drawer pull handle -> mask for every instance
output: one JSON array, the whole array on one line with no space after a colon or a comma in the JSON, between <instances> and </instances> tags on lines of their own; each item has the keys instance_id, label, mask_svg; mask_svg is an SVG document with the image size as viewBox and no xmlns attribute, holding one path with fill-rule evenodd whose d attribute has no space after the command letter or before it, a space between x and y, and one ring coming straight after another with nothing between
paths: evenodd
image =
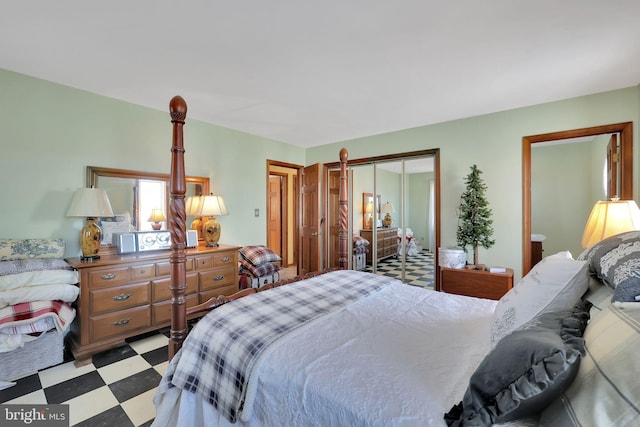
<instances>
[{"instance_id":1,"label":"drawer pull handle","mask_svg":"<svg viewBox=\"0 0 640 427\"><path fill-rule=\"evenodd\" d=\"M222 258L221 259L222 262L226 262L230 261L230 257L226 256Z\"/></svg>"},{"instance_id":2,"label":"drawer pull handle","mask_svg":"<svg viewBox=\"0 0 640 427\"><path fill-rule=\"evenodd\" d=\"M131 294L127 294L123 293L121 294L113 297L114 302L115 301L124 301L130 298L131 296Z\"/></svg>"},{"instance_id":3,"label":"drawer pull handle","mask_svg":"<svg viewBox=\"0 0 640 427\"><path fill-rule=\"evenodd\" d=\"M141 271L140 269L140 274L145 274L146 272L146 270L142 269Z\"/></svg>"},{"instance_id":4,"label":"drawer pull handle","mask_svg":"<svg viewBox=\"0 0 640 427\"><path fill-rule=\"evenodd\" d=\"M105 280L111 280L117 277L117 274L113 273L109 273L111 274L106 274L101 276L102 279Z\"/></svg>"},{"instance_id":5,"label":"drawer pull handle","mask_svg":"<svg viewBox=\"0 0 640 427\"><path fill-rule=\"evenodd\" d=\"M118 321L111 323L115 326L124 326L128 324L133 319L129 318L127 319L122 319Z\"/></svg>"},{"instance_id":6,"label":"drawer pull handle","mask_svg":"<svg viewBox=\"0 0 640 427\"><path fill-rule=\"evenodd\" d=\"M213 278L214 281L219 281L224 279L224 275L219 275L214 277Z\"/></svg>"}]
</instances>

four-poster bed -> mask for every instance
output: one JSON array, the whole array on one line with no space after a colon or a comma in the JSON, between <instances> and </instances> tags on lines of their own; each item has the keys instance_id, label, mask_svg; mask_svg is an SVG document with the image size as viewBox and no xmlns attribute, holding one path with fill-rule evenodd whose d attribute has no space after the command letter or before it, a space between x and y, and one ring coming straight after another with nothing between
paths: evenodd
<instances>
[{"instance_id":1,"label":"four-poster bed","mask_svg":"<svg viewBox=\"0 0 640 427\"><path fill-rule=\"evenodd\" d=\"M590 363L583 373L580 357L606 327L608 336L617 334L610 317L625 316L625 325L640 324L640 310L612 314L611 290L587 276L587 267L599 262L600 252L584 261L575 260L566 252L544 258L515 288L499 301L447 294L406 285L393 278L346 269L347 253L347 151L340 151L340 269L299 279L294 285L281 283L242 291L228 297L220 296L187 311L184 302L184 175L182 129L186 115L186 102L177 96L170 103L173 131L171 179L172 285L171 361L155 396L156 416L153 426L400 425L488 425L513 421L518 425L552 425L557 421L594 419L589 411L599 399L594 393L605 386L581 387L579 381L621 381L615 385L616 395L608 395L596 418L604 425L631 425L640 412L632 403L638 388L615 368L593 380ZM196 323L187 336L186 315L214 308ZM586 327L590 314L601 326ZM640 338L628 342L640 352ZM590 301L580 299L586 291ZM598 309L590 311L592 302Z\"/></svg>"}]
</instances>

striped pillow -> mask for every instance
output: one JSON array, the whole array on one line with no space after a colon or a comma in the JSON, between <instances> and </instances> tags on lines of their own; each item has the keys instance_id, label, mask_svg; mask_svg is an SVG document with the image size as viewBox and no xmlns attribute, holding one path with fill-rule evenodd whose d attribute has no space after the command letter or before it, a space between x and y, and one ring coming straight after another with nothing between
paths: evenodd
<instances>
[{"instance_id":1,"label":"striped pillow","mask_svg":"<svg viewBox=\"0 0 640 427\"><path fill-rule=\"evenodd\" d=\"M612 291L606 287L602 287L589 298L594 304L591 313L591 320L584 334L587 355L583 357L577 376L569 388L553 403L544 410L540 418L539 426L638 426L640 418L640 382L637 376L640 368L640 303L610 303Z\"/></svg>"}]
</instances>

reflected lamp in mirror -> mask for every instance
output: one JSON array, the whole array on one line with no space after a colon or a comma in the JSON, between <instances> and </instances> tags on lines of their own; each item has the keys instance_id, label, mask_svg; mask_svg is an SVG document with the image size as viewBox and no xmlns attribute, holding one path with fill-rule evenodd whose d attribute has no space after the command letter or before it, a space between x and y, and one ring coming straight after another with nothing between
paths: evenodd
<instances>
[{"instance_id":1,"label":"reflected lamp in mirror","mask_svg":"<svg viewBox=\"0 0 640 427\"><path fill-rule=\"evenodd\" d=\"M197 231L199 240L203 239L202 221L201 214L204 197L202 196L191 196L187 198L185 210L186 209L186 216L193 216L194 218L191 224L191 229Z\"/></svg>"},{"instance_id":2,"label":"reflected lamp in mirror","mask_svg":"<svg viewBox=\"0 0 640 427\"><path fill-rule=\"evenodd\" d=\"M381 210L381 214L385 214L385 215L383 219L383 224L385 227L389 227L392 223L391 213L394 213L394 209L393 205L389 202L387 202L382 205Z\"/></svg>"},{"instance_id":3,"label":"reflected lamp in mirror","mask_svg":"<svg viewBox=\"0 0 640 427\"><path fill-rule=\"evenodd\" d=\"M640 229L640 210L634 200L619 200L614 198L609 201L598 201L593 208L587 221L583 235L582 242L582 247L587 248L610 236L629 231Z\"/></svg>"},{"instance_id":4,"label":"reflected lamp in mirror","mask_svg":"<svg viewBox=\"0 0 640 427\"><path fill-rule=\"evenodd\" d=\"M160 230L162 226L161 222L167 221L161 209L157 208L153 208L155 209L152 209L151 213L147 221L152 223L151 225L153 230Z\"/></svg>"},{"instance_id":5,"label":"reflected lamp in mirror","mask_svg":"<svg viewBox=\"0 0 640 427\"><path fill-rule=\"evenodd\" d=\"M75 193L66 214L69 217L86 217L87 221L81 232L80 241L82 253L81 261L90 261L100 258L99 253L102 237L102 231L97 222L99 217L112 217L114 216L108 196L104 190L92 187L78 189Z\"/></svg>"},{"instance_id":6,"label":"reflected lamp in mirror","mask_svg":"<svg viewBox=\"0 0 640 427\"><path fill-rule=\"evenodd\" d=\"M368 218L365 226L367 229L371 229L373 225L373 201L370 201L366 203L365 210L365 214L367 214Z\"/></svg>"},{"instance_id":7,"label":"reflected lamp in mirror","mask_svg":"<svg viewBox=\"0 0 640 427\"><path fill-rule=\"evenodd\" d=\"M228 215L228 211L222 197L218 195L203 196L202 208L200 213L202 217L210 217L203 223L203 232L206 246L213 247L217 247L221 232L221 227L215 217L218 216Z\"/></svg>"}]
</instances>

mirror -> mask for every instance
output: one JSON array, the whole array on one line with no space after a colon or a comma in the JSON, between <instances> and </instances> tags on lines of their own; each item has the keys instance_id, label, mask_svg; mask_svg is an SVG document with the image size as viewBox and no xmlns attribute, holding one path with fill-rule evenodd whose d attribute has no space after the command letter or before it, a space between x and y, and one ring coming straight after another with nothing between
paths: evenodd
<instances>
[{"instance_id":1,"label":"mirror","mask_svg":"<svg viewBox=\"0 0 640 427\"><path fill-rule=\"evenodd\" d=\"M363 193L362 197L363 229L369 229L373 228L374 212L374 204L373 193ZM375 204L376 218L380 219L381 196L377 195Z\"/></svg>"},{"instance_id":2,"label":"mirror","mask_svg":"<svg viewBox=\"0 0 640 427\"><path fill-rule=\"evenodd\" d=\"M150 231L155 229L166 230L169 213L170 196L169 191L169 174L156 173L119 169L88 166L87 170L86 183L88 187L102 188L107 192L115 217L103 219L103 245L111 245L112 241L111 237L113 233L137 231ZM210 183L208 177L186 176L186 197L209 194ZM164 216L165 220L160 217L152 221L152 211L156 215L159 209ZM187 217L188 229L194 217Z\"/></svg>"},{"instance_id":3,"label":"mirror","mask_svg":"<svg viewBox=\"0 0 640 427\"><path fill-rule=\"evenodd\" d=\"M579 186L575 183L572 189L588 195L589 200L578 207L576 201L565 200L554 209L547 209L547 213L555 215L552 221L556 223L562 222L575 224L581 237L581 231L592 207L595 202L590 198L592 194L598 194L598 191L592 191L590 187L600 187L598 198L607 199L614 191L623 200L633 198L632 183L633 179L632 156L632 122L615 124L523 137L523 268L522 275L524 276L541 256L542 243L536 235L532 240L532 233L546 235L544 230L532 228L533 215L531 211L536 211L535 217L542 215L539 200L543 193L532 182L533 176L538 174L538 162L533 169L532 161L538 154L532 155L532 147L553 147L556 143L578 138L603 136L605 146L612 135L617 135L618 145L617 165L610 172L608 178L604 178L604 167L600 166L595 173L586 172L594 176L594 182L581 182ZM560 169L573 170L576 165L576 156L568 158L554 169L547 163L547 176L551 171ZM597 164L604 165L607 157L607 150L594 144L598 154L593 156ZM536 198L532 198L532 188L536 188ZM615 189L612 189L612 179L616 181ZM563 149L568 152L570 143ZM580 254L571 252L574 257ZM561 242L566 246L569 242ZM565 195L570 190L564 190ZM554 161L559 158L554 156ZM602 184L607 180L607 185ZM566 212L563 216L562 211Z\"/></svg>"}]
</instances>

